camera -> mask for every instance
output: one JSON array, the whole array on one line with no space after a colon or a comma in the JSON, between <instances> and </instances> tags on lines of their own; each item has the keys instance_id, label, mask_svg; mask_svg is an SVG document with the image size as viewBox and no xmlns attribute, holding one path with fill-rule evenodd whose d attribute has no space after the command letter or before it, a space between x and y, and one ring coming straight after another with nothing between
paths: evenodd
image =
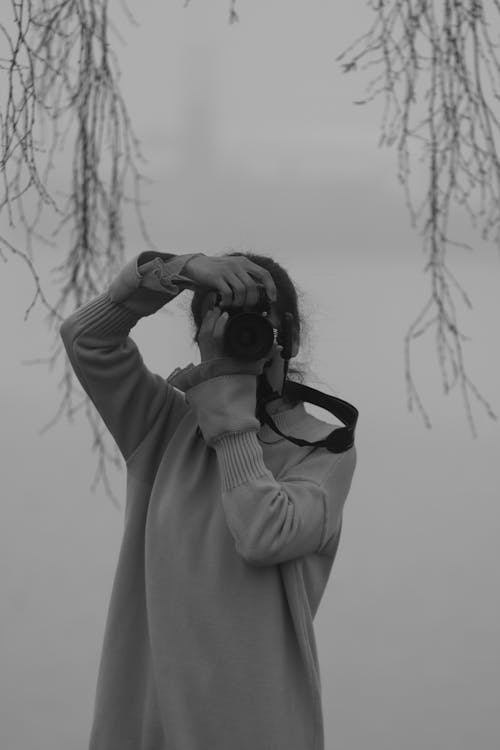
<instances>
[{"instance_id":1,"label":"camera","mask_svg":"<svg viewBox=\"0 0 500 750\"><path fill-rule=\"evenodd\" d=\"M256 361L265 357L269 352L274 342L274 330L272 324L262 313L269 315L271 311L271 306L264 287L258 286L259 299L256 305L249 308L228 308L228 319L225 327L223 343L224 356L247 361ZM221 294L217 292L215 304L219 305L222 299Z\"/></svg>"}]
</instances>

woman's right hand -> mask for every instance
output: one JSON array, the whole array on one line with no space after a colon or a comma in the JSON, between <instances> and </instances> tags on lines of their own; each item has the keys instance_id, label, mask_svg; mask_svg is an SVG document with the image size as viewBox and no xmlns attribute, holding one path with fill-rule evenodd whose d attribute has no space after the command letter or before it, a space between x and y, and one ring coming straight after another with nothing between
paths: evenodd
<instances>
[{"instance_id":1,"label":"woman's right hand","mask_svg":"<svg viewBox=\"0 0 500 750\"><path fill-rule=\"evenodd\" d=\"M218 291L221 296L220 308L237 307L253 307L259 302L258 286L263 286L271 302L275 302L277 298L276 288L272 276L268 271L244 256L211 257L203 255L199 255L187 261L181 273L208 290Z\"/></svg>"}]
</instances>

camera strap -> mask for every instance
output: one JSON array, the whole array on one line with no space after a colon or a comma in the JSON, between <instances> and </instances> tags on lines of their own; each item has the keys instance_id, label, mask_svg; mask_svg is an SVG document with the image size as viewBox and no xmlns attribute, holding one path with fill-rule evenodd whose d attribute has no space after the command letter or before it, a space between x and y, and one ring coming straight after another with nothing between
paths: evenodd
<instances>
[{"instance_id":1,"label":"camera strap","mask_svg":"<svg viewBox=\"0 0 500 750\"><path fill-rule=\"evenodd\" d=\"M281 356L284 361L284 374L281 394L274 391L268 381L265 373L258 379L256 416L260 420L261 424L266 423L276 433L299 446L311 445L317 447L326 447L331 453L343 453L353 446L356 426L359 414L358 410L349 402L296 382L287 380L289 361L292 355L293 341L293 315L287 311L283 317L283 325L278 334L278 342L284 346ZM266 410L266 404L270 401L285 396L291 401L301 401L311 403L331 413L343 423L344 427L335 428L326 438L312 442L287 435L280 431L271 417Z\"/></svg>"},{"instance_id":2,"label":"camera strap","mask_svg":"<svg viewBox=\"0 0 500 750\"><path fill-rule=\"evenodd\" d=\"M301 401L311 403L331 413L343 422L344 427L337 427L323 439L311 442L306 440L286 435L278 428L266 409L266 403L281 396L277 392L273 391L264 372L263 376L259 378L257 393L257 407L256 414L260 421L267 424L276 433L288 440L301 447L306 446L324 447L332 453L343 453L353 446L356 426L359 414L358 410L349 402L296 382L286 380L286 373L288 362L285 361L285 375L282 396L286 396L291 401Z\"/></svg>"}]
</instances>

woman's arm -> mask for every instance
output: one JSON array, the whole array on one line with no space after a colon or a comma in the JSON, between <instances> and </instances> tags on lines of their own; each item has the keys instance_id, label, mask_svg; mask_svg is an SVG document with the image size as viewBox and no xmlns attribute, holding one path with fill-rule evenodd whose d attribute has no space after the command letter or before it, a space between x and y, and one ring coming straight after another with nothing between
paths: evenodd
<instances>
[{"instance_id":1,"label":"woman's arm","mask_svg":"<svg viewBox=\"0 0 500 750\"><path fill-rule=\"evenodd\" d=\"M143 253L126 265L107 291L81 307L62 322L60 333L74 372L113 436L126 461L150 429L161 408L170 409L180 396L162 377L149 371L129 333L141 317L153 314L180 293L179 285L186 289L188 284L175 285L175 279L180 280L184 265L195 255L153 254L161 259L162 283L154 273L155 261L151 253Z\"/></svg>"}]
</instances>

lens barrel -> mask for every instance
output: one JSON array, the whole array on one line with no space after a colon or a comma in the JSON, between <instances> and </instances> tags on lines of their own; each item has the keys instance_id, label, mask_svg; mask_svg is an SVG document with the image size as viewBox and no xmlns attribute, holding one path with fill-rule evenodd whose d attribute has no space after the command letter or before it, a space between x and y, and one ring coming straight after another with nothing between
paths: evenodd
<instances>
[{"instance_id":1,"label":"lens barrel","mask_svg":"<svg viewBox=\"0 0 500 750\"><path fill-rule=\"evenodd\" d=\"M270 350L274 342L274 332L272 323L260 314L247 312L242 312L230 317L226 325L223 344L225 356L248 361L254 361L264 358Z\"/></svg>"}]
</instances>

